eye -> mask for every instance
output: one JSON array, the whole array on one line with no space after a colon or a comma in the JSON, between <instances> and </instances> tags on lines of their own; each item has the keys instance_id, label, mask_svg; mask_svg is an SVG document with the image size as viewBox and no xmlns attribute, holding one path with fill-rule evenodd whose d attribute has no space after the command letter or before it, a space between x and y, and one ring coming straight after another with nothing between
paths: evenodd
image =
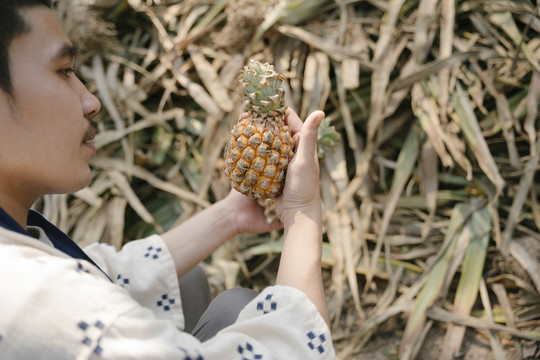
<instances>
[{"instance_id":1,"label":"eye","mask_svg":"<svg viewBox=\"0 0 540 360\"><path fill-rule=\"evenodd\" d=\"M72 68L65 68L67 69L63 69L58 72L67 77L69 77L71 73L75 73L75 70Z\"/></svg>"}]
</instances>

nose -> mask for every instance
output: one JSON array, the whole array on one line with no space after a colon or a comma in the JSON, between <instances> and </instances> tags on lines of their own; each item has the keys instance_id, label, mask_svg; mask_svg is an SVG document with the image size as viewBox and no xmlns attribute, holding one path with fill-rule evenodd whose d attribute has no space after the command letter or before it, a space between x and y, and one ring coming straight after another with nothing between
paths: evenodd
<instances>
[{"instance_id":1,"label":"nose","mask_svg":"<svg viewBox=\"0 0 540 360\"><path fill-rule=\"evenodd\" d=\"M101 104L98 98L91 93L84 84L83 82L78 79L78 91L82 106L83 110L84 117L88 119L99 112L101 108Z\"/></svg>"},{"instance_id":2,"label":"nose","mask_svg":"<svg viewBox=\"0 0 540 360\"><path fill-rule=\"evenodd\" d=\"M87 90L85 86L84 91L84 95L82 99L82 104L85 118L89 118L99 112L101 108L101 104L98 98Z\"/></svg>"}]
</instances>

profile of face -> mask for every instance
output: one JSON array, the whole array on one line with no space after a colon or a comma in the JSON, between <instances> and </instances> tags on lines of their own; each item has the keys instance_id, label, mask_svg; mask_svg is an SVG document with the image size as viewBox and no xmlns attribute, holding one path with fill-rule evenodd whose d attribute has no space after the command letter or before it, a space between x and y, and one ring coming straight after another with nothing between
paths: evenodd
<instances>
[{"instance_id":1,"label":"profile of face","mask_svg":"<svg viewBox=\"0 0 540 360\"><path fill-rule=\"evenodd\" d=\"M35 6L20 9L20 13L31 30L14 38L9 47L10 70L13 89L13 98L0 90L0 193L31 201L44 194L74 192L86 186L92 177L89 162L96 150L90 142L94 134L88 118L100 110L100 104L97 98L91 94L73 72L74 60L73 48L59 21L51 10L43 6Z\"/></svg>"}]
</instances>

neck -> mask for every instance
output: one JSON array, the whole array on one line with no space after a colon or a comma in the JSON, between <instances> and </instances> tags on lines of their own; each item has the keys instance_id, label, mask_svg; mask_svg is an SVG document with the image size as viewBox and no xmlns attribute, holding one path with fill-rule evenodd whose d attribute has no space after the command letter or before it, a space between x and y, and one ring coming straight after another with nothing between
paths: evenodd
<instances>
[{"instance_id":1,"label":"neck","mask_svg":"<svg viewBox=\"0 0 540 360\"><path fill-rule=\"evenodd\" d=\"M29 211L34 201L21 201L21 199L15 197L10 194L0 193L0 207L16 221L23 229L27 230L27 219Z\"/></svg>"}]
</instances>

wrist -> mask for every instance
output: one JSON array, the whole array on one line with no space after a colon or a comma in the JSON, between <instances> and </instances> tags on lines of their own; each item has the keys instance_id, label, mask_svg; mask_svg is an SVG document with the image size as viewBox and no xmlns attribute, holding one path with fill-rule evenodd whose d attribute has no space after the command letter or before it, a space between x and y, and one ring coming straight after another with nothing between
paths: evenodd
<instances>
[{"instance_id":1,"label":"wrist","mask_svg":"<svg viewBox=\"0 0 540 360\"><path fill-rule=\"evenodd\" d=\"M322 211L320 201L316 202L315 201L304 205L280 209L278 215L285 229L286 229L295 224L306 222L311 222L319 226L322 224Z\"/></svg>"},{"instance_id":2,"label":"wrist","mask_svg":"<svg viewBox=\"0 0 540 360\"><path fill-rule=\"evenodd\" d=\"M291 231L295 232L297 231L301 232L305 229L309 229L311 231L315 231L322 235L322 215L320 206L312 205L314 206L306 206L299 208L285 210L280 216L284 229L286 233Z\"/></svg>"},{"instance_id":3,"label":"wrist","mask_svg":"<svg viewBox=\"0 0 540 360\"><path fill-rule=\"evenodd\" d=\"M240 233L239 229L238 220L238 211L233 200L229 194L228 196L214 204L216 206L216 210L220 215L222 217L221 230L225 232L231 236L229 237L234 237Z\"/></svg>"}]
</instances>

